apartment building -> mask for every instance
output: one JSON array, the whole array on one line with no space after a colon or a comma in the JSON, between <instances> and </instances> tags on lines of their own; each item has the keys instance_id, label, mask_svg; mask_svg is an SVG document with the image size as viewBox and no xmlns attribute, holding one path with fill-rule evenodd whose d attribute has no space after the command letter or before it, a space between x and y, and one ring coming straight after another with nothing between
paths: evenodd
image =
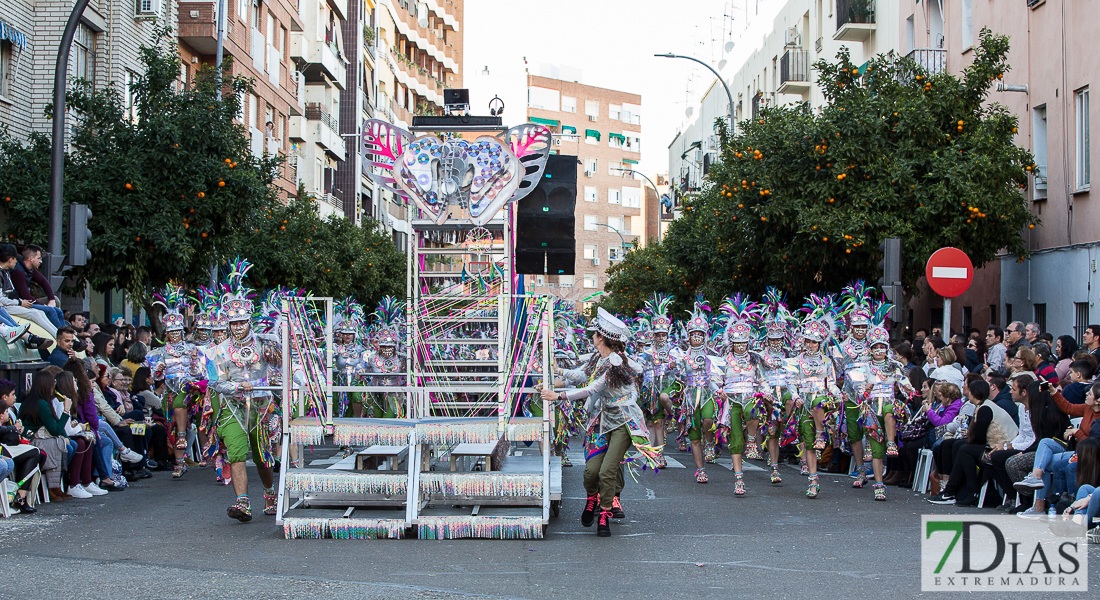
<instances>
[{"instance_id":1,"label":"apartment building","mask_svg":"<svg viewBox=\"0 0 1100 600\"><path fill-rule=\"evenodd\" d=\"M1087 325L1100 319L1095 306L1100 294L1091 284L1100 254L1100 208L1091 203L1091 170L1097 159L1092 151L1090 90L1093 84L1100 86L1100 74L1094 66L1090 25L1100 18L1100 8L1093 3L1068 2L1064 0L1023 0L993 4L964 0L959 2L915 4L901 14L898 28L909 54L958 74L971 62L982 26L1010 37L1009 69L989 99L1005 106L1019 118L1016 143L1034 153L1036 166L1030 173L1026 195L1031 211L1042 223L1022 233L1033 256L1022 263L1009 256L978 272L970 292L953 301L952 322L982 327L987 322L1006 324L1013 321L1035 322L1055 335L1072 334L1079 342ZM983 289L996 293L991 301Z\"/></svg>"},{"instance_id":2,"label":"apartment building","mask_svg":"<svg viewBox=\"0 0 1100 600\"><path fill-rule=\"evenodd\" d=\"M231 75L249 77L253 83L253 93L242 95L240 121L249 131L251 152L258 157L266 154L288 156L276 182L283 196L296 196L301 176L296 142L291 135L294 128L293 120L302 116L304 109L303 79L296 66L292 52L291 34L302 29L297 0L272 0L261 2L246 0L226 0L224 56L232 57ZM178 43L183 65L180 78L188 85L201 67L214 65L216 56L218 11L223 4L218 0L179 1Z\"/></svg>"},{"instance_id":3,"label":"apartment building","mask_svg":"<svg viewBox=\"0 0 1100 600\"><path fill-rule=\"evenodd\" d=\"M408 130L415 114L442 114L444 88L462 88L463 38L462 34L463 0L379 0L375 17L374 50L377 63L374 72L374 116ZM405 248L405 237L408 233L409 207L392 193L380 190L372 199L368 212L391 232L399 248Z\"/></svg>"},{"instance_id":4,"label":"apartment building","mask_svg":"<svg viewBox=\"0 0 1100 600\"><path fill-rule=\"evenodd\" d=\"M613 90L542 76L528 75L527 121L547 126L554 132L553 153L578 156L578 169L576 211L576 250L575 275L534 276L532 290L537 293L549 293L578 301L603 291L607 280L606 268L620 260L629 248L636 247L646 228L643 216L643 188L641 182L624 178L624 171L630 171L639 163L641 152L641 95Z\"/></svg>"}]
</instances>

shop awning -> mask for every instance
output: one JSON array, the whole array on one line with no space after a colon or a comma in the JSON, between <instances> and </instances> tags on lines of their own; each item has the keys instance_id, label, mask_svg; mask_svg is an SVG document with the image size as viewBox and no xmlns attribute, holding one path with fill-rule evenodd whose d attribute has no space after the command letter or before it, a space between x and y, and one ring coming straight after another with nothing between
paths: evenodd
<instances>
[{"instance_id":1,"label":"shop awning","mask_svg":"<svg viewBox=\"0 0 1100 600\"><path fill-rule=\"evenodd\" d=\"M595 139L600 142L601 136L600 132L596 130L586 129L585 132L585 136L586 138L590 137Z\"/></svg>"},{"instance_id":2,"label":"shop awning","mask_svg":"<svg viewBox=\"0 0 1100 600\"><path fill-rule=\"evenodd\" d=\"M626 141L626 137L624 135L615 133L609 133L609 142L614 139L618 139L623 143L627 142Z\"/></svg>"},{"instance_id":3,"label":"shop awning","mask_svg":"<svg viewBox=\"0 0 1100 600\"><path fill-rule=\"evenodd\" d=\"M629 159L623 159L623 163L628 164L639 164L639 160Z\"/></svg>"},{"instance_id":4,"label":"shop awning","mask_svg":"<svg viewBox=\"0 0 1100 600\"><path fill-rule=\"evenodd\" d=\"M563 134L576 135L577 131L576 127L563 125L561 129Z\"/></svg>"},{"instance_id":5,"label":"shop awning","mask_svg":"<svg viewBox=\"0 0 1100 600\"><path fill-rule=\"evenodd\" d=\"M555 120L541 118L535 117L531 117L530 122L543 125L549 127L555 127L559 125L559 121Z\"/></svg>"}]
</instances>

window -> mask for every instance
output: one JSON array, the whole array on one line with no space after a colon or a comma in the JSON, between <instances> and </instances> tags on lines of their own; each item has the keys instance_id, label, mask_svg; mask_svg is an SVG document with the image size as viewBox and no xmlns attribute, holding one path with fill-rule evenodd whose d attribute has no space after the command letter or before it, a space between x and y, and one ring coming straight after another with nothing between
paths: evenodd
<instances>
[{"instance_id":1,"label":"window","mask_svg":"<svg viewBox=\"0 0 1100 600\"><path fill-rule=\"evenodd\" d=\"M1074 336L1079 345L1083 343L1083 335L1089 323L1089 302L1074 302L1075 313L1074 330Z\"/></svg>"},{"instance_id":2,"label":"window","mask_svg":"<svg viewBox=\"0 0 1100 600\"><path fill-rule=\"evenodd\" d=\"M973 0L962 0L962 19L961 28L962 50L966 50L973 46L974 41L973 28L974 30L973 17Z\"/></svg>"},{"instance_id":3,"label":"window","mask_svg":"<svg viewBox=\"0 0 1100 600\"><path fill-rule=\"evenodd\" d=\"M0 42L0 96L10 96L10 87L9 80L12 72L11 68L13 52L13 45L9 42L5 40Z\"/></svg>"},{"instance_id":4,"label":"window","mask_svg":"<svg viewBox=\"0 0 1100 600\"><path fill-rule=\"evenodd\" d=\"M576 98L565 96L561 96L561 111L563 112L576 113Z\"/></svg>"},{"instance_id":5,"label":"window","mask_svg":"<svg viewBox=\"0 0 1100 600\"><path fill-rule=\"evenodd\" d=\"M943 308L934 308L930 310L931 314L931 328L942 328L944 315L944 311Z\"/></svg>"},{"instance_id":6,"label":"window","mask_svg":"<svg viewBox=\"0 0 1100 600\"><path fill-rule=\"evenodd\" d=\"M905 24L906 38L906 52L912 51L915 47L915 28L914 15L910 15L907 19Z\"/></svg>"},{"instance_id":7,"label":"window","mask_svg":"<svg viewBox=\"0 0 1100 600\"><path fill-rule=\"evenodd\" d=\"M135 13L138 15L156 15L160 14L161 6L161 0L137 0L135 6Z\"/></svg>"},{"instance_id":8,"label":"window","mask_svg":"<svg viewBox=\"0 0 1100 600\"><path fill-rule=\"evenodd\" d=\"M1046 303L1035 303L1033 307L1034 322L1039 325L1039 331L1043 332L1047 331L1046 326L1046 310L1047 306Z\"/></svg>"},{"instance_id":9,"label":"window","mask_svg":"<svg viewBox=\"0 0 1100 600\"><path fill-rule=\"evenodd\" d=\"M251 0L236 0L237 4L239 18L243 21L248 21L248 8L251 4Z\"/></svg>"},{"instance_id":10,"label":"window","mask_svg":"<svg viewBox=\"0 0 1100 600\"><path fill-rule=\"evenodd\" d=\"M622 194L620 189L610 188L612 189L608 189L608 200L609 204L619 205L621 202Z\"/></svg>"},{"instance_id":11,"label":"window","mask_svg":"<svg viewBox=\"0 0 1100 600\"><path fill-rule=\"evenodd\" d=\"M591 117L599 117L599 100L585 100L585 114Z\"/></svg>"},{"instance_id":12,"label":"window","mask_svg":"<svg viewBox=\"0 0 1100 600\"><path fill-rule=\"evenodd\" d=\"M584 197L585 201L590 202L598 202L598 188L594 186L584 186Z\"/></svg>"},{"instance_id":13,"label":"window","mask_svg":"<svg viewBox=\"0 0 1100 600\"><path fill-rule=\"evenodd\" d=\"M640 208L642 199L642 188L637 188L627 187L622 189L623 206L629 208Z\"/></svg>"},{"instance_id":14,"label":"window","mask_svg":"<svg viewBox=\"0 0 1100 600\"><path fill-rule=\"evenodd\" d=\"M584 230L589 231L598 231L598 216L594 215L584 215Z\"/></svg>"},{"instance_id":15,"label":"window","mask_svg":"<svg viewBox=\"0 0 1100 600\"><path fill-rule=\"evenodd\" d=\"M611 104L609 107L609 119L616 120L621 120L622 106L618 105Z\"/></svg>"},{"instance_id":16,"label":"window","mask_svg":"<svg viewBox=\"0 0 1100 600\"><path fill-rule=\"evenodd\" d=\"M1004 324L1006 326L1013 321L1013 309L1012 304L1005 303L1005 307L1004 314L1005 319Z\"/></svg>"},{"instance_id":17,"label":"window","mask_svg":"<svg viewBox=\"0 0 1100 600\"><path fill-rule=\"evenodd\" d=\"M608 228L613 230L618 230L618 232L622 233L622 219L619 217L608 217L607 224Z\"/></svg>"},{"instance_id":18,"label":"window","mask_svg":"<svg viewBox=\"0 0 1100 600\"><path fill-rule=\"evenodd\" d=\"M528 87L528 107L533 108L554 111L558 111L560 107L559 102L559 92L553 89L537 87Z\"/></svg>"},{"instance_id":19,"label":"window","mask_svg":"<svg viewBox=\"0 0 1100 600\"><path fill-rule=\"evenodd\" d=\"M95 62L96 54L95 39L96 33L81 22L77 28L73 42L73 77L87 80L94 85L95 77Z\"/></svg>"},{"instance_id":20,"label":"window","mask_svg":"<svg viewBox=\"0 0 1100 600\"><path fill-rule=\"evenodd\" d=\"M583 251L583 258L590 260L596 258L598 255L598 245L594 244L584 244Z\"/></svg>"},{"instance_id":21,"label":"window","mask_svg":"<svg viewBox=\"0 0 1100 600\"><path fill-rule=\"evenodd\" d=\"M596 275L593 273L585 273L583 276L583 288L591 289L596 288Z\"/></svg>"},{"instance_id":22,"label":"window","mask_svg":"<svg viewBox=\"0 0 1100 600\"><path fill-rule=\"evenodd\" d=\"M575 275L558 275L558 283L560 287L571 287L575 285Z\"/></svg>"},{"instance_id":23,"label":"window","mask_svg":"<svg viewBox=\"0 0 1100 600\"><path fill-rule=\"evenodd\" d=\"M990 304L990 310L989 325L995 325L998 323L997 318L997 304Z\"/></svg>"},{"instance_id":24,"label":"window","mask_svg":"<svg viewBox=\"0 0 1100 600\"><path fill-rule=\"evenodd\" d=\"M1047 112L1045 104L1033 108L1032 129L1033 156L1036 165L1032 172L1034 177L1033 190L1033 200L1039 200L1047 198Z\"/></svg>"},{"instance_id":25,"label":"window","mask_svg":"<svg viewBox=\"0 0 1100 600\"><path fill-rule=\"evenodd\" d=\"M617 246L609 246L608 251L608 257L609 261L616 261L622 259L623 249Z\"/></svg>"},{"instance_id":26,"label":"window","mask_svg":"<svg viewBox=\"0 0 1100 600\"><path fill-rule=\"evenodd\" d=\"M540 287L545 285L545 282L544 275L536 275L535 280L535 285Z\"/></svg>"},{"instance_id":27,"label":"window","mask_svg":"<svg viewBox=\"0 0 1100 600\"><path fill-rule=\"evenodd\" d=\"M1089 121L1089 91L1087 87L1075 92L1076 122L1076 189L1081 190L1088 189L1090 184L1090 151L1089 146L1090 142Z\"/></svg>"},{"instance_id":28,"label":"window","mask_svg":"<svg viewBox=\"0 0 1100 600\"><path fill-rule=\"evenodd\" d=\"M965 336L972 327L973 309L969 306L964 306L962 314L962 326L961 331Z\"/></svg>"},{"instance_id":29,"label":"window","mask_svg":"<svg viewBox=\"0 0 1100 600\"><path fill-rule=\"evenodd\" d=\"M623 164L617 161L609 161L608 166L608 174L611 176L622 176ZM609 138L609 144L613 141Z\"/></svg>"},{"instance_id":30,"label":"window","mask_svg":"<svg viewBox=\"0 0 1100 600\"><path fill-rule=\"evenodd\" d=\"M624 103L623 107L623 111L621 114L621 119L624 123L628 123L636 125L640 125L640 118L641 106L627 103Z\"/></svg>"},{"instance_id":31,"label":"window","mask_svg":"<svg viewBox=\"0 0 1100 600\"><path fill-rule=\"evenodd\" d=\"M584 165L585 175L590 177L595 176L598 172L598 160L594 158L584 158Z\"/></svg>"}]
</instances>

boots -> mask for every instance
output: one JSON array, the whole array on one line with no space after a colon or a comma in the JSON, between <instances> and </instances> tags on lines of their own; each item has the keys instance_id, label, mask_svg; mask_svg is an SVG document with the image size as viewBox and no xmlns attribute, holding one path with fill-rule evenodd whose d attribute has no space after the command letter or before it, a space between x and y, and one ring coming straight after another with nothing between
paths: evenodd
<instances>
[{"instance_id":1,"label":"boots","mask_svg":"<svg viewBox=\"0 0 1100 600\"><path fill-rule=\"evenodd\" d=\"M599 520L597 527L597 535L600 537L611 537L610 523L612 518L612 512L608 510L601 510Z\"/></svg>"},{"instance_id":2,"label":"boots","mask_svg":"<svg viewBox=\"0 0 1100 600\"><path fill-rule=\"evenodd\" d=\"M584 510L582 511L581 522L582 526L586 527L590 527L593 523L599 503L599 494L587 497Z\"/></svg>"}]
</instances>

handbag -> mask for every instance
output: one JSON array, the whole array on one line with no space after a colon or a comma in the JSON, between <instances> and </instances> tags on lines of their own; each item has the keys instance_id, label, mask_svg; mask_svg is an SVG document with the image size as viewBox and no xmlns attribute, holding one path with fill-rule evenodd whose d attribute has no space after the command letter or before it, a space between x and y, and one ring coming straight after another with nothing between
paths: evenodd
<instances>
[{"instance_id":1,"label":"handbag","mask_svg":"<svg viewBox=\"0 0 1100 600\"><path fill-rule=\"evenodd\" d=\"M932 427L931 422L925 413L921 412L904 426L899 433L899 439L903 441L912 441L921 439L927 436Z\"/></svg>"}]
</instances>

